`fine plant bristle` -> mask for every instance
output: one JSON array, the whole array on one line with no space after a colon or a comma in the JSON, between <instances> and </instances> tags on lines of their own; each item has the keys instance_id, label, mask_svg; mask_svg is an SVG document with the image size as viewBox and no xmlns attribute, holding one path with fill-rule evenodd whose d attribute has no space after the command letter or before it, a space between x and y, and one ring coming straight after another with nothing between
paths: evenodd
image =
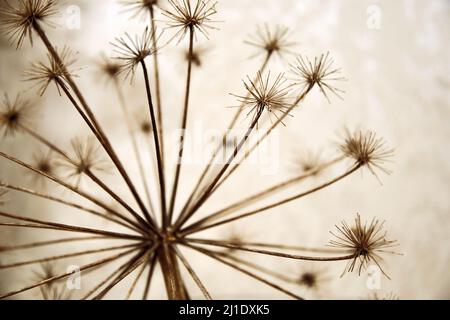
<instances>
[{"instance_id":1,"label":"fine plant bristle","mask_svg":"<svg viewBox=\"0 0 450 320\"><path fill-rule=\"evenodd\" d=\"M340 226L336 226L336 231L329 232L336 238L330 241L330 246L347 250L355 257L349 261L345 271L352 272L356 270L360 276L363 269L373 263L377 265L385 276L389 278L382 268L383 259L381 255L386 254L397 254L389 249L399 246L396 240L386 240L387 233L384 229L384 223L374 218L370 223L363 223L358 213L353 224L349 225L343 220Z\"/></svg>"},{"instance_id":2,"label":"fine plant bristle","mask_svg":"<svg viewBox=\"0 0 450 320\"><path fill-rule=\"evenodd\" d=\"M20 277L13 280L14 289L6 293L0 287L0 299L36 293L44 300L121 298L129 299L153 297L153 291L163 292L172 300L196 298L190 284L206 299L214 298L215 291L190 254L195 253L208 260L206 267L213 261L291 298L303 299L298 292L324 291L324 265L344 261L349 264L344 271L361 271L372 263L381 268L383 255L397 243L387 239L383 224L376 219L364 224L358 214L353 226L342 222L332 234L331 248L262 241L249 242L234 222L249 227L248 217L257 218L270 211L281 216L286 211L283 206L323 191L366 167L376 176L378 170L391 173L383 166L393 153L372 131L347 132L338 156L329 158L318 153L298 152L295 174L270 183L271 175L264 176L266 188L252 190L257 181L239 180L240 185L233 185L238 199L221 196L221 207L212 212L214 196L222 186L233 181L230 177L246 166L241 166L262 143L287 121L298 121L290 115L305 104L313 88L319 88L328 100L330 92L340 97L342 92L333 83L343 80L328 53L310 60L299 55L291 67L296 79L287 79L284 72L271 74L273 57L293 58L294 43L287 27L265 25L258 28L255 37L245 41L266 56L260 65L243 82L242 93L232 94L240 104L234 107L214 110L216 119L226 118L219 112L234 113L221 138L215 140L214 152L195 181L186 181L196 173L185 167L189 149L184 134L207 106L192 97L197 93L205 98L204 90L219 83L216 70L208 71L210 57L204 55L205 49L195 41L200 34L208 39L210 30L215 29L216 2L209 0L168 0L167 6L156 0L122 0L123 10L146 16L142 33L130 35L126 22L124 33L112 41L113 57L97 56L96 70L110 85L85 93L73 68L75 57L67 45L58 50L47 28L48 19L56 13L56 0L20 0L6 3L0 25L17 48L27 38L41 41L49 61L34 63L24 78L38 88L38 95L48 95L48 86L55 84L59 95L57 104L66 104L76 112L59 121L51 104L43 120L50 124L43 130L34 123L35 100L28 101L19 95L12 100L6 92L0 106L0 128L3 139L20 134L27 144L17 143L20 153L8 143L0 145L0 160L14 165L34 178L30 186L21 184L21 174L0 176L0 227L8 231L21 230L18 243L0 244L0 252L11 254L27 250L13 261L1 260L0 270L16 275L26 267L33 272L32 281L24 286ZM289 273L274 265L268 267L244 255L315 263L315 267ZM65 282L75 272L58 268L59 262L76 265L83 282L82 291L69 291ZM178 58L163 59L164 69L157 61L174 39L187 40L188 50L180 49ZM160 46L157 30L163 22L155 19L155 9L166 17L165 28L175 30L168 42ZM99 104L111 100L121 114L112 113L116 118L104 116L111 109L101 109L88 101L93 95L99 95ZM163 141L175 131L172 121L179 113L180 118L176 128L183 132L168 146L178 151L169 157ZM257 233L264 239L273 238L276 229L283 230L285 219L281 219ZM74 139L67 126L81 121L79 135L88 139ZM214 231L228 224L233 232L221 240ZM5 201L9 193L14 193L14 199L26 196L31 205ZM125 82L136 77L143 81L130 91ZM208 76L204 83L195 77L199 66ZM232 133L232 144L228 133L244 123L245 133ZM177 107L175 95L181 85L185 89ZM181 73L173 69L180 61L187 68ZM198 84L202 90L190 89L193 78ZM85 176L90 185L79 186ZM59 188L43 188L47 182ZM341 165L350 158L351 167ZM54 216L53 204L60 207ZM139 98L139 109L132 105ZM51 135L50 130L57 130L57 136ZM219 155L226 155L217 165ZM313 179L327 169L327 174ZM287 232L281 239L289 240ZM219 61L228 61L224 56Z\"/></svg>"}]
</instances>

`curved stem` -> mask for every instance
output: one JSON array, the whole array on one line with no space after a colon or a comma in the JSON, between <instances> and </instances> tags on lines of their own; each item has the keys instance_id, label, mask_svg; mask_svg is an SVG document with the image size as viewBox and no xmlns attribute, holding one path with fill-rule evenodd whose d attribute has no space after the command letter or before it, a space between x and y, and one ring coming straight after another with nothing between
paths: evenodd
<instances>
[{"instance_id":1,"label":"curved stem","mask_svg":"<svg viewBox=\"0 0 450 320\"><path fill-rule=\"evenodd\" d=\"M206 245L219 247L242 251L267 255L285 258L297 260L314 261L335 261L350 260L355 258L355 254L346 255L342 256L328 257L318 257L298 255L290 254L279 252L257 249L248 248L238 245L227 244L226 242L222 242L218 241L187 238L184 241L191 242Z\"/></svg>"}]
</instances>

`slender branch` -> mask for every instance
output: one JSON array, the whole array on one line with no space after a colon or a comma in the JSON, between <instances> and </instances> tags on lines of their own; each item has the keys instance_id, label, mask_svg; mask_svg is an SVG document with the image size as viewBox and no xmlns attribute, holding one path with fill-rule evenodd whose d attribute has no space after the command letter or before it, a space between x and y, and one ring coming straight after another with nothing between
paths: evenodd
<instances>
[{"instance_id":1,"label":"slender branch","mask_svg":"<svg viewBox=\"0 0 450 320\"><path fill-rule=\"evenodd\" d=\"M147 300L150 288L152 278L155 270L156 262L158 258L158 256L157 252L155 252L152 257L149 264L149 271L147 276L146 283L143 293L142 300Z\"/></svg>"},{"instance_id":2,"label":"slender branch","mask_svg":"<svg viewBox=\"0 0 450 320\"><path fill-rule=\"evenodd\" d=\"M42 263L64 259L86 255L97 253L113 251L117 250L124 249L137 246L134 244L129 244L127 245L114 246L105 248L91 250L87 250L73 253L54 256L38 259L26 261L12 263L8 264L0 265L0 270L19 267L24 266L40 263Z\"/></svg>"},{"instance_id":3,"label":"slender branch","mask_svg":"<svg viewBox=\"0 0 450 320\"><path fill-rule=\"evenodd\" d=\"M211 192L216 184L220 179L226 171L236 157L239 152L248 139L251 133L254 129L263 113L264 109L263 107L259 107L257 112L251 124L246 133L239 143L235 148L233 153L228 160L223 166L219 173L216 176L200 198L196 203L190 210L185 212L185 215L181 214L174 228L176 230L186 222L206 201L209 197Z\"/></svg>"},{"instance_id":4,"label":"slender branch","mask_svg":"<svg viewBox=\"0 0 450 320\"><path fill-rule=\"evenodd\" d=\"M19 290L9 292L0 296L0 299L4 299L33 289L49 283L63 279L73 274L73 272L67 272L67 273L49 278L34 284L23 288ZM102 259L90 264L85 265L80 267L80 271L91 269L118 259L138 249L134 248L122 253Z\"/></svg>"},{"instance_id":5,"label":"slender branch","mask_svg":"<svg viewBox=\"0 0 450 320\"><path fill-rule=\"evenodd\" d=\"M238 243L234 242L226 242L227 244L236 245L240 245L246 247L254 247L267 248L285 250L300 251L320 253L329 254L344 253L348 250L331 249L323 248L317 248L294 245L274 244L269 243L251 242L242 242Z\"/></svg>"},{"instance_id":6,"label":"slender branch","mask_svg":"<svg viewBox=\"0 0 450 320\"><path fill-rule=\"evenodd\" d=\"M118 97L127 126L128 132L131 142L136 161L140 174L141 179L145 192L150 209L150 215L155 211L153 205L150 192L149 186L147 181L143 163L142 162L142 158L139 149L135 133L133 130L133 126L126 103L122 88L119 83L117 78L114 78L114 84Z\"/></svg>"},{"instance_id":7,"label":"slender branch","mask_svg":"<svg viewBox=\"0 0 450 320\"><path fill-rule=\"evenodd\" d=\"M146 267L147 267L147 263L143 263L141 268L135 278L125 298L125 300L129 300L135 289L144 272ZM149 254L149 256L148 259L150 256Z\"/></svg>"},{"instance_id":8,"label":"slender branch","mask_svg":"<svg viewBox=\"0 0 450 320\"><path fill-rule=\"evenodd\" d=\"M97 120L78 87L64 64L64 63L48 38L45 32L37 21L34 21L32 26L46 47L48 51L57 64L63 68L64 77L83 107L84 111L80 114L87 116L90 121L86 121L85 117L83 117L89 126L93 126L93 132L115 165L131 192L143 213L150 222L151 220L148 211L145 206L135 188L131 180L125 170L120 160L111 145L109 140L103 131ZM67 91L64 85L62 85L63 90ZM58 77L55 81L61 81Z\"/></svg>"},{"instance_id":9,"label":"slender branch","mask_svg":"<svg viewBox=\"0 0 450 320\"><path fill-rule=\"evenodd\" d=\"M161 93L161 89L159 71L158 55L157 51L157 47L156 26L154 16L154 9L153 4L150 8L151 27L152 35L152 49L155 54L153 54L154 73L155 83L155 89L156 105L158 128L160 145L161 159L163 170L164 172L165 164L165 159L164 136L164 126L162 110Z\"/></svg>"},{"instance_id":10,"label":"slender branch","mask_svg":"<svg viewBox=\"0 0 450 320\"><path fill-rule=\"evenodd\" d=\"M215 227L233 222L244 218L264 212L268 210L298 199L306 196L313 193L325 188L341 180L350 175L356 171L361 167L359 164L357 164L346 172L339 176L312 189L276 202L260 208L250 211L246 213L239 214L238 216L224 220L211 224L197 228L181 234L182 235L190 234L194 232L198 232Z\"/></svg>"},{"instance_id":11,"label":"slender branch","mask_svg":"<svg viewBox=\"0 0 450 320\"><path fill-rule=\"evenodd\" d=\"M252 195L230 205L216 212L209 215L195 223L185 228L183 231L191 230L200 226L208 222L216 220L234 212L237 210L244 208L273 194L291 186L297 183L302 181L307 178L313 176L332 165L343 159L345 157L339 157L310 170L305 173L300 175L277 184L253 195Z\"/></svg>"},{"instance_id":12,"label":"slender branch","mask_svg":"<svg viewBox=\"0 0 450 320\"><path fill-rule=\"evenodd\" d=\"M178 187L179 179L181 171L184 151L184 143L187 125L187 121L189 108L189 100L191 83L192 67L192 59L188 59L188 64L187 73L185 94L183 114L182 118L181 127L181 132L179 144L179 157L177 160L174 177L173 186L168 214L168 223L171 224L174 209ZM194 32L192 24L189 29L189 56L192 56L193 52L194 40Z\"/></svg>"},{"instance_id":13,"label":"slender branch","mask_svg":"<svg viewBox=\"0 0 450 320\"><path fill-rule=\"evenodd\" d=\"M202 292L202 293L207 300L212 300L211 296L206 288L198 276L190 265L189 263L182 254L176 247L174 247L174 251L189 273L194 281Z\"/></svg>"},{"instance_id":14,"label":"slender branch","mask_svg":"<svg viewBox=\"0 0 450 320\"><path fill-rule=\"evenodd\" d=\"M199 247L184 243L185 245L218 261L238 271L247 275L252 278L257 280L279 291L284 293L289 296L299 300L303 300L303 298L293 293L270 281L263 278L258 275L239 266L223 259L216 255L212 252Z\"/></svg>"},{"instance_id":15,"label":"slender branch","mask_svg":"<svg viewBox=\"0 0 450 320\"><path fill-rule=\"evenodd\" d=\"M100 229L93 229L57 223L22 217L12 214L7 213L0 211L0 216L17 220L22 221L30 222L41 225L49 227L56 228L56 230L60 230L76 232L85 233L95 234L107 236L111 236L117 238L129 239L142 240L146 240L140 236L121 233L102 230ZM32 227L36 225L27 226L29 225L24 225L24 227ZM0 225L8 225L3 223ZM38 227L43 227L41 226L35 226Z\"/></svg>"},{"instance_id":16,"label":"slender branch","mask_svg":"<svg viewBox=\"0 0 450 320\"><path fill-rule=\"evenodd\" d=\"M0 252L4 252L21 250L40 247L64 243L82 241L94 240L107 239L113 239L111 238L100 236L90 236L88 237L77 237L67 238L52 240L36 242L17 245L7 246L0 246Z\"/></svg>"},{"instance_id":17,"label":"slender branch","mask_svg":"<svg viewBox=\"0 0 450 320\"><path fill-rule=\"evenodd\" d=\"M29 170L41 175L54 182L77 194L95 204L104 209L123 220L139 229L144 233L148 232L143 226L130 219L119 213L102 202L98 199L92 196L87 193L82 191L77 188L70 185L58 178L41 171L25 163L20 160L6 154L0 151L0 156L13 162Z\"/></svg>"},{"instance_id":18,"label":"slender branch","mask_svg":"<svg viewBox=\"0 0 450 320\"><path fill-rule=\"evenodd\" d=\"M229 125L228 124L227 130L222 137L221 141L211 156L210 160L205 167L196 183L196 184L188 199L184 205L181 211L182 213L186 211L189 206L190 206L192 201L197 194L198 191L203 182L212 166L217 156L224 145L223 141L226 141L227 135L229 130L233 129L239 117L244 109L242 104L239 109L238 109ZM271 57L272 53L268 53L259 70L262 73L266 68ZM249 91L246 96L247 98L250 97Z\"/></svg>"},{"instance_id":19,"label":"slender branch","mask_svg":"<svg viewBox=\"0 0 450 320\"><path fill-rule=\"evenodd\" d=\"M248 252L279 257L297 260L314 261L337 261L350 260L355 258L355 253L347 255L331 257L317 257L298 255L290 254L279 252L257 249L247 248L240 245L227 244L226 242L211 240L194 239L190 238L186 238L185 241L190 242L211 246L226 248L235 250Z\"/></svg>"},{"instance_id":20,"label":"slender branch","mask_svg":"<svg viewBox=\"0 0 450 320\"><path fill-rule=\"evenodd\" d=\"M150 115L152 125L156 156L157 160L158 168L158 175L160 187L161 205L161 212L162 222L163 226L167 225L166 218L166 196L165 177L163 168L159 138L158 128L153 104L148 73L144 59L143 61L142 59L141 64L143 71L145 81L145 85Z\"/></svg>"}]
</instances>

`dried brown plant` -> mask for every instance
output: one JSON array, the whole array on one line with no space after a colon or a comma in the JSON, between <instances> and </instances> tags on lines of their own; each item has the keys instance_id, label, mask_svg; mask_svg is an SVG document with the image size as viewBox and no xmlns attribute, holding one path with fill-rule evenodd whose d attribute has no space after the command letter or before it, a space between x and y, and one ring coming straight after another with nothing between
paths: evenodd
<instances>
[{"instance_id":1,"label":"dried brown plant","mask_svg":"<svg viewBox=\"0 0 450 320\"><path fill-rule=\"evenodd\" d=\"M235 113L226 129L231 130L244 121L249 121L245 133L237 141L228 159L217 167L213 163L219 153L214 152L185 200L178 194L184 161L184 137L180 136L176 163L171 164L165 155L164 128L165 114L162 105L158 55L162 54L165 46L159 46L154 9L159 1L125 1L125 9L138 14L148 14L150 21L141 34L132 37L128 33L112 42L114 53L112 59L103 58L98 68L113 84L121 110L134 155L119 154L75 79L72 52L67 46L58 51L46 31L46 25L57 12L57 0L19 0L15 5L7 4L0 23L13 44L19 49L26 38L43 41L49 64L37 63L26 73L26 79L36 82L40 96L53 84L81 118L92 138L86 142L72 140L73 155L30 124L28 116L29 105L18 97L14 100L4 99L0 113L0 128L4 133L4 139L20 132L49 153L43 153L30 164L1 147L0 157L59 186L73 196L70 200L53 192L19 186L16 181L0 183L0 205L8 191L43 199L109 222L115 228L104 228L94 224L79 226L70 222L62 223L28 213L0 210L0 228L34 230L33 235L46 230L59 236L52 239L42 237L33 242L2 246L0 252L14 253L23 250L38 250L57 246L68 249L62 254L13 262L2 260L0 271L46 264L32 284L7 292L0 292L0 298L7 298L39 288L44 299L65 299L70 296L57 284L70 276L73 272L58 272L51 266L61 260L92 257L91 263L80 265L82 275L95 274L87 289L77 299L103 299L124 280L135 276L123 298L133 298L139 282L145 283L139 298L148 298L157 265L161 271L168 299L189 299L193 294L186 284L184 269L207 300L212 298L206 282L194 268L186 252L194 251L285 294L291 298L302 299L299 293L283 285L287 283L314 288L318 286L319 275L311 272L298 275L287 275L259 265L235 252L240 252L323 264L347 260L347 271L361 271L370 264L381 266L382 257L395 242L387 240L383 224L376 219L366 225L358 214L353 227L343 222L330 242L331 248L249 241L242 237L219 239L197 235L204 231L262 214L325 189L365 167L378 177L377 171L390 173L384 165L393 153L383 140L370 131L348 132L335 158L308 162L300 173L258 192L252 192L216 211L210 211L200 219L200 210L240 166L280 124L285 125L293 110L303 106L307 95L316 87L330 100L329 92L341 97L342 91L335 86L336 81L343 80L328 53L310 60L300 55L290 67L296 76L291 82L282 73L273 77L268 69L274 55L290 52L294 43L288 37L288 29L282 27L258 29L256 37L246 42L257 48L265 57L254 78L246 77L242 93L234 94L239 104ZM194 57L197 33L209 38L209 32L215 29L216 3L209 0L169 0L169 9L162 11L168 28L176 31L171 39L188 42L185 82L174 74L172 80L186 83L179 127L185 132L188 123L193 65L200 65ZM143 155L135 128L136 122L129 108L127 96L123 89L124 78L134 78L138 72L143 76L146 107L139 113L137 125L144 134L152 159ZM338 167L350 158L351 166L324 181L313 180L314 186L302 188L300 183L323 171ZM101 174L110 166L130 193L128 198L117 192L117 183L110 183ZM132 165L138 165L140 179L132 179L128 172ZM61 174L55 172L50 156L58 157ZM154 177L143 166L148 160L155 164ZM84 175L92 188L86 189L79 185L79 178ZM75 252L69 249L74 244L81 246L89 243L95 244ZM289 188L294 193L288 196L282 192ZM156 182L156 190L150 189L153 178ZM59 216L63 217L73 210L62 211ZM272 121L268 124L261 120L266 116ZM258 128L263 134L253 139ZM76 235L61 238L61 234ZM219 143L216 152L224 146Z\"/></svg>"}]
</instances>

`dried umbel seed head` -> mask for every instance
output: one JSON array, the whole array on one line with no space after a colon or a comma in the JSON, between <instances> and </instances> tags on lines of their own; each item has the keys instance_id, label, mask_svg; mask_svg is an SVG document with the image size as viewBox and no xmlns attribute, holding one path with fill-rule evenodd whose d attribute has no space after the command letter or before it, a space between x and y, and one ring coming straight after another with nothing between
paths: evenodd
<instances>
[{"instance_id":1,"label":"dried umbel seed head","mask_svg":"<svg viewBox=\"0 0 450 320\"><path fill-rule=\"evenodd\" d=\"M16 98L12 100L6 93L1 101L0 108L0 130L3 131L3 136L5 137L14 135L18 131L22 130L24 127L28 127L31 123L36 114L36 110L30 102L26 100L22 99L20 95L16 95Z\"/></svg>"},{"instance_id":2,"label":"dried umbel seed head","mask_svg":"<svg viewBox=\"0 0 450 320\"><path fill-rule=\"evenodd\" d=\"M83 174L97 172L107 172L111 167L109 161L106 160L103 153L95 139L90 137L83 141L77 138L71 141L74 157L70 160L63 158L58 162L64 171L67 178L77 178L77 184L79 183Z\"/></svg>"},{"instance_id":3,"label":"dried umbel seed head","mask_svg":"<svg viewBox=\"0 0 450 320\"><path fill-rule=\"evenodd\" d=\"M246 39L245 43L260 49L254 56L257 56L264 53L271 57L272 54L276 54L281 57L287 53L292 53L289 49L293 47L296 43L289 40L289 29L283 26L277 25L271 28L266 24L263 26L258 26L257 29L256 34L247 40Z\"/></svg>"},{"instance_id":4,"label":"dried umbel seed head","mask_svg":"<svg viewBox=\"0 0 450 320\"><path fill-rule=\"evenodd\" d=\"M380 254L398 254L387 249L398 246L397 241L386 239L386 231L384 231L384 223L374 218L370 223L362 223L360 215L358 213L353 225L349 226L345 221L342 221L340 226L335 225L337 232L329 231L336 239L329 241L329 245L337 248L347 250L355 256L350 260L343 274L347 271L352 272L356 269L360 275L363 269L372 263L376 264L384 275L389 278L382 268L381 263L383 259Z\"/></svg>"},{"instance_id":5,"label":"dried umbel seed head","mask_svg":"<svg viewBox=\"0 0 450 320\"><path fill-rule=\"evenodd\" d=\"M109 81L110 80L115 81L118 77L120 73L121 69L121 65L117 62L110 59L103 55L101 55L101 57L99 61L98 62L98 70L101 76L105 79Z\"/></svg>"},{"instance_id":6,"label":"dried umbel seed head","mask_svg":"<svg viewBox=\"0 0 450 320\"><path fill-rule=\"evenodd\" d=\"M51 176L55 175L56 169L55 163L53 155L51 151L46 152L38 151L33 154L33 158L32 163L33 167L42 172L46 174ZM43 184L48 181L41 174L37 174L33 173L34 182Z\"/></svg>"},{"instance_id":7,"label":"dried umbel seed head","mask_svg":"<svg viewBox=\"0 0 450 320\"><path fill-rule=\"evenodd\" d=\"M189 30L192 30L193 34L199 32L208 39L208 29L217 29L210 24L216 21L211 20L212 16L217 13L215 7L217 3L210 0L197 0L193 1L189 0L168 0L172 10L163 10L162 14L168 18L167 24L169 28L174 28L179 29L172 38L179 38L178 43L185 37ZM191 2L195 2L195 4L191 4Z\"/></svg>"},{"instance_id":8,"label":"dried umbel seed head","mask_svg":"<svg viewBox=\"0 0 450 320\"><path fill-rule=\"evenodd\" d=\"M158 0L123 0L125 1L121 1L121 3L124 7L126 12L127 11L134 12L133 17L139 16L141 15L143 16L147 14L152 10L158 5Z\"/></svg>"},{"instance_id":9,"label":"dried umbel seed head","mask_svg":"<svg viewBox=\"0 0 450 320\"><path fill-rule=\"evenodd\" d=\"M153 46L157 41L154 34L147 27L141 35L135 35L133 39L127 32L123 37L116 38L111 44L114 48L115 55L113 58L118 60L120 67L119 73L124 75L126 79L131 76L131 80L133 80L136 67L149 56L157 53L158 49Z\"/></svg>"},{"instance_id":10,"label":"dried umbel seed head","mask_svg":"<svg viewBox=\"0 0 450 320\"><path fill-rule=\"evenodd\" d=\"M56 1L52 0L17 0L14 7L8 1L4 1L5 5L0 14L1 28L12 42L16 45L16 48L20 48L22 45L25 38L28 36L32 45L32 34L34 26L40 22L50 24L48 19L58 13L56 6Z\"/></svg>"},{"instance_id":11,"label":"dried umbel seed head","mask_svg":"<svg viewBox=\"0 0 450 320\"><path fill-rule=\"evenodd\" d=\"M194 65L198 67L201 67L203 62L203 56L207 50L205 47L197 47L193 49L192 53L187 50L185 51L184 56L186 61L190 62Z\"/></svg>"},{"instance_id":12,"label":"dried umbel seed head","mask_svg":"<svg viewBox=\"0 0 450 320\"><path fill-rule=\"evenodd\" d=\"M242 107L249 108L250 110L248 114L252 113L257 114L264 110L278 118L277 113L286 114L286 113L290 106L287 102L291 88L291 86L286 83L288 81L284 78L284 74L280 74L272 81L270 80L270 71L264 79L262 73L258 72L255 80L250 79L250 77L247 77L247 81L243 81L245 87L248 93L246 96L232 95L238 98L238 100L242 105Z\"/></svg>"},{"instance_id":13,"label":"dried umbel seed head","mask_svg":"<svg viewBox=\"0 0 450 320\"><path fill-rule=\"evenodd\" d=\"M31 68L24 73L25 80L28 81L35 82L38 87L38 91L41 96L44 94L48 87L53 81L59 93L61 96L61 89L68 89L67 80L68 74L72 77L76 76L71 68L76 61L75 57L76 53L66 46L61 50L56 49L61 61L57 61L51 54L46 55L48 59L47 63L40 62L32 64Z\"/></svg>"},{"instance_id":14,"label":"dried umbel seed head","mask_svg":"<svg viewBox=\"0 0 450 320\"><path fill-rule=\"evenodd\" d=\"M377 137L375 133L371 131L362 131L362 130L352 133L346 129L344 141L340 146L341 152L347 157L355 161L355 163L363 167L367 167L374 176L379 180L376 170L378 169L387 174L392 172L384 167L385 163L388 162L394 153L393 149L386 146L385 140Z\"/></svg>"},{"instance_id":15,"label":"dried umbel seed head","mask_svg":"<svg viewBox=\"0 0 450 320\"><path fill-rule=\"evenodd\" d=\"M306 57L298 56L295 64L291 64L291 71L294 75L293 81L304 89L306 88L310 89L317 85L322 93L328 101L330 101L328 92L330 92L342 99L341 94L345 92L337 88L332 84L338 81L345 81L347 78L339 76L341 69L333 67L334 60L330 57L328 52L325 54L314 58L313 62Z\"/></svg>"},{"instance_id":16,"label":"dried umbel seed head","mask_svg":"<svg viewBox=\"0 0 450 320\"><path fill-rule=\"evenodd\" d=\"M300 169L303 173L311 172L315 175L316 175L320 173L320 168L322 164L321 154L320 152L304 151L306 152L301 152L296 158L296 163L295 161L296 168Z\"/></svg>"}]
</instances>

